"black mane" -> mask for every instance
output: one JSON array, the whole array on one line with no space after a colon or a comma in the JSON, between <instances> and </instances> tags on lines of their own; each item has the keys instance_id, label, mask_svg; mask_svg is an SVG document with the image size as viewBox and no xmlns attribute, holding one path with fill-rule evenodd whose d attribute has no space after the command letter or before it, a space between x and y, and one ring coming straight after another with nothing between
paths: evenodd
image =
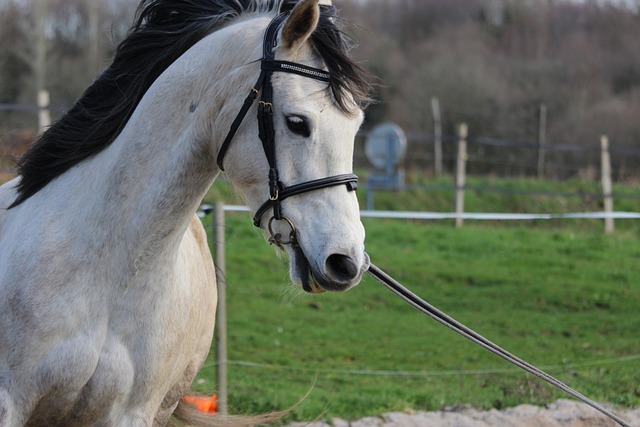
<instances>
[{"instance_id":1,"label":"black mane","mask_svg":"<svg viewBox=\"0 0 640 427\"><path fill-rule=\"evenodd\" d=\"M291 9L298 0L141 0L134 23L127 36L118 46L112 63L85 92L68 112L42 134L20 161L18 171L21 178L17 186L18 196L9 209L18 205L42 189L50 182L74 166L109 146L123 129L140 101L153 82L178 58L200 40L224 24L244 13L260 10ZM348 57L347 46L341 31L334 25L336 10L332 7L323 7L320 22L311 42L324 61L331 75L330 89L338 106L346 113L352 109L347 94L351 94L358 105L367 103L370 86L365 72Z\"/></svg>"}]
</instances>

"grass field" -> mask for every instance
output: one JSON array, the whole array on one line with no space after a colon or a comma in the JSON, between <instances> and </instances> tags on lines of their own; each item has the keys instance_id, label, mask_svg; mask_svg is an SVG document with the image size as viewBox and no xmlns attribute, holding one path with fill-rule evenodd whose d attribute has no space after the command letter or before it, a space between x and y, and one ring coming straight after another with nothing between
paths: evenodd
<instances>
[{"instance_id":1,"label":"grass field","mask_svg":"<svg viewBox=\"0 0 640 427\"><path fill-rule=\"evenodd\" d=\"M250 224L248 215L228 214L227 237L229 359L238 362L229 366L230 407L232 413L251 413L287 408L313 387L311 394L288 419L352 418L403 409L432 409L468 403L481 408L513 406L523 402L542 404L564 395L511 366L418 313L370 279L346 294L302 295L289 285L286 260L278 260ZM590 397L623 406L640 406L640 243L633 225L613 236L603 236L601 222L565 223L542 227L500 226L471 224L457 231L448 223L366 220L367 249L374 262L430 302L512 352L541 367ZM212 358L200 376L199 387L210 392L215 375ZM494 206L493 211L509 211L503 206ZM213 188L220 196L228 190ZM402 200L403 195L388 195Z\"/></svg>"}]
</instances>

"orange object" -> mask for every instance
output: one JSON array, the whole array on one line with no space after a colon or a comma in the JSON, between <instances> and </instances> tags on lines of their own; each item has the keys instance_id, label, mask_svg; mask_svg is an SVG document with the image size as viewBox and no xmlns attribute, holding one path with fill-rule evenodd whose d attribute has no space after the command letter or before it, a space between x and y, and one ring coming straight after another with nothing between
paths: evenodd
<instances>
[{"instance_id":1,"label":"orange object","mask_svg":"<svg viewBox=\"0 0 640 427\"><path fill-rule=\"evenodd\" d=\"M217 394L214 394L210 396L199 396L185 395L182 400L191 405L201 412L206 413L212 414L217 412Z\"/></svg>"}]
</instances>

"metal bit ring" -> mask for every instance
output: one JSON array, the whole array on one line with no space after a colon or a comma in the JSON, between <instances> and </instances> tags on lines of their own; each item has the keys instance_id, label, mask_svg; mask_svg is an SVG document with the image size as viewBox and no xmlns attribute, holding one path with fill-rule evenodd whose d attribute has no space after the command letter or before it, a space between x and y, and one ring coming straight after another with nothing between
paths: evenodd
<instances>
[{"instance_id":1,"label":"metal bit ring","mask_svg":"<svg viewBox=\"0 0 640 427\"><path fill-rule=\"evenodd\" d=\"M272 216L268 223L268 230L270 234L269 243L276 246L281 248L285 245L297 245L296 233L296 229L293 223L287 217L283 217L279 220ZM273 229L272 225L274 221L286 221L291 229L288 241L283 240L281 233L275 233Z\"/></svg>"}]
</instances>

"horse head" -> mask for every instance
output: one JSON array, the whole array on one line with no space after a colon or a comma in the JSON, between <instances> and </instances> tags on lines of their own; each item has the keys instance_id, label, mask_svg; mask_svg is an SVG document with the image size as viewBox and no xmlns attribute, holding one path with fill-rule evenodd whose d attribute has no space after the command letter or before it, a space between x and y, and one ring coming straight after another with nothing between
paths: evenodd
<instances>
[{"instance_id":1,"label":"horse head","mask_svg":"<svg viewBox=\"0 0 640 427\"><path fill-rule=\"evenodd\" d=\"M242 194L254 214L255 224L263 229L271 243L285 250L289 257L291 280L309 292L344 291L356 285L370 265L364 249L365 230L360 220L358 201L354 192L356 177L352 173L355 135L363 120L362 103L366 99L367 81L363 72L347 55L346 45L334 22L335 9L325 1L303 0L271 22L265 36L265 56L262 67L265 81L258 83L262 96L258 109L266 109L258 119L261 137L272 127L272 142L258 139L255 123L248 120L239 127L233 149L229 150L224 161L229 179ZM269 31L274 33L271 41Z\"/></svg>"}]
</instances>

